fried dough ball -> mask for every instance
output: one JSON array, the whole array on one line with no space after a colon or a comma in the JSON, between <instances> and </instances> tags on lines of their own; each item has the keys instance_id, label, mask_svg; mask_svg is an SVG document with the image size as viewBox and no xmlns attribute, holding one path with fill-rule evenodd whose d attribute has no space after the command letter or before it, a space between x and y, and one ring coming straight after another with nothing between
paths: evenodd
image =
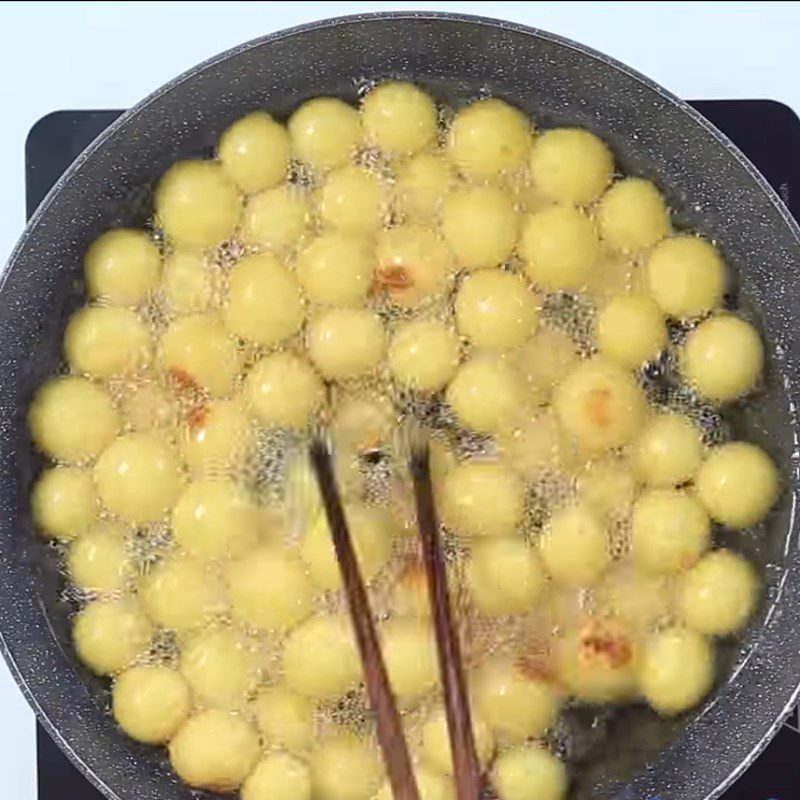
<instances>
[{"instance_id":1,"label":"fried dough ball","mask_svg":"<svg viewBox=\"0 0 800 800\"><path fill-rule=\"evenodd\" d=\"M442 323L424 320L414 320L403 323L397 327L391 340L388 352L389 368L393 378L400 384L418 391L435 392L444 388L456 371L459 361L459 343L456 334Z\"/></svg>"},{"instance_id":2,"label":"fried dough ball","mask_svg":"<svg viewBox=\"0 0 800 800\"><path fill-rule=\"evenodd\" d=\"M215 302L215 288L207 258L203 251L190 249L176 249L165 257L161 283L161 292L170 310L176 314L194 314L208 311Z\"/></svg>"},{"instance_id":3,"label":"fried dough ball","mask_svg":"<svg viewBox=\"0 0 800 800\"><path fill-rule=\"evenodd\" d=\"M126 552L125 535L125 528L117 523L98 521L71 543L67 555L67 569L69 577L74 585L88 592L111 592L121 590L133 573L133 565Z\"/></svg>"},{"instance_id":4,"label":"fried dough ball","mask_svg":"<svg viewBox=\"0 0 800 800\"><path fill-rule=\"evenodd\" d=\"M344 400L339 404L333 421L332 430L335 445L343 451L354 453L360 453L377 448L382 444L390 441L396 419L396 413L390 400L386 397L356 396Z\"/></svg>"},{"instance_id":5,"label":"fried dough ball","mask_svg":"<svg viewBox=\"0 0 800 800\"><path fill-rule=\"evenodd\" d=\"M635 177L629 177L616 182L603 196L598 207L596 217L601 238L605 247L612 251L626 253L632 253L654 245L669 234L671 226L669 212L663 197L656 187L649 181Z\"/></svg>"},{"instance_id":6,"label":"fried dough ball","mask_svg":"<svg viewBox=\"0 0 800 800\"><path fill-rule=\"evenodd\" d=\"M577 365L579 359L575 344L571 337L562 331L540 328L530 340L524 345L520 355L520 369L528 384L533 400L541 405L550 400L554 387Z\"/></svg>"},{"instance_id":7,"label":"fried dough ball","mask_svg":"<svg viewBox=\"0 0 800 800\"><path fill-rule=\"evenodd\" d=\"M461 173L469 178L489 179L504 173L509 173L521 167L525 162L531 147L531 123L522 112L497 97L475 101L459 111L453 120L448 134L446 153Z\"/></svg>"},{"instance_id":8,"label":"fried dough ball","mask_svg":"<svg viewBox=\"0 0 800 800\"><path fill-rule=\"evenodd\" d=\"M87 295L91 299L97 299L115 306L134 306L141 302L156 286L161 268L161 258L158 248L146 232L134 229L118 228L106 232L97 238L88 249L84 258L84 269Z\"/></svg>"},{"instance_id":9,"label":"fried dough ball","mask_svg":"<svg viewBox=\"0 0 800 800\"><path fill-rule=\"evenodd\" d=\"M357 235L367 235L375 232L380 225L387 206L386 192L379 178L374 174L359 166L346 165L330 173L320 191L319 209L323 223L342 232Z\"/></svg>"},{"instance_id":10,"label":"fried dough ball","mask_svg":"<svg viewBox=\"0 0 800 800\"><path fill-rule=\"evenodd\" d=\"M504 752L495 762L492 769L491 782L500 800L529 800L534 797L538 800L561 800L566 796L568 785L567 771L562 763L554 756L541 746L536 744Z\"/></svg>"},{"instance_id":11,"label":"fried dough ball","mask_svg":"<svg viewBox=\"0 0 800 800\"><path fill-rule=\"evenodd\" d=\"M440 773L449 777L453 775L453 761L446 716L443 707L437 707L428 717L422 728L421 756L426 765ZM481 767L485 767L489 762L494 751L494 738L488 725L481 719L472 714L472 725L476 754Z\"/></svg>"},{"instance_id":12,"label":"fried dough ball","mask_svg":"<svg viewBox=\"0 0 800 800\"><path fill-rule=\"evenodd\" d=\"M176 670L162 666L130 667L115 680L112 691L112 711L115 719L125 733L133 739L148 744L164 744L170 740L187 718L191 707L190 690L185 680Z\"/></svg>"},{"instance_id":13,"label":"fried dough ball","mask_svg":"<svg viewBox=\"0 0 800 800\"><path fill-rule=\"evenodd\" d=\"M431 96L411 83L385 81L369 92L362 103L362 121L367 139L379 149L390 155L405 155L418 151L435 139L437 132L437 111Z\"/></svg>"},{"instance_id":14,"label":"fried dough ball","mask_svg":"<svg viewBox=\"0 0 800 800\"><path fill-rule=\"evenodd\" d=\"M745 442L730 442L714 450L702 464L696 476L697 495L713 519L731 528L746 528L761 522L774 504L780 491L778 471L770 457L758 446Z\"/></svg>"},{"instance_id":15,"label":"fried dough ball","mask_svg":"<svg viewBox=\"0 0 800 800\"><path fill-rule=\"evenodd\" d=\"M455 177L451 164L445 159L431 153L419 153L403 163L398 167L394 187L395 206L400 215L408 220L428 224L438 216L445 196L455 184Z\"/></svg>"},{"instance_id":16,"label":"fried dough ball","mask_svg":"<svg viewBox=\"0 0 800 800\"><path fill-rule=\"evenodd\" d=\"M602 522L587 506L573 505L554 511L547 526L540 539L540 550L546 569L556 582L569 586L589 586L598 580L610 562L608 534Z\"/></svg>"},{"instance_id":17,"label":"fried dough ball","mask_svg":"<svg viewBox=\"0 0 800 800\"><path fill-rule=\"evenodd\" d=\"M596 589L597 604L602 614L637 632L648 631L662 624L672 616L673 593L672 582L668 576L654 575L637 571L627 562L611 568L600 585Z\"/></svg>"},{"instance_id":18,"label":"fried dough ball","mask_svg":"<svg viewBox=\"0 0 800 800\"><path fill-rule=\"evenodd\" d=\"M452 781L443 775L428 769L422 765L414 767L414 775L419 794L420 800L454 800ZM393 800L394 796L389 781L385 780L378 793L375 800Z\"/></svg>"},{"instance_id":19,"label":"fried dough ball","mask_svg":"<svg viewBox=\"0 0 800 800\"><path fill-rule=\"evenodd\" d=\"M155 192L155 214L168 239L178 246L201 247L215 247L232 236L241 215L241 202L235 185L220 164L213 161L190 160L175 162L160 179Z\"/></svg>"},{"instance_id":20,"label":"fried dough ball","mask_svg":"<svg viewBox=\"0 0 800 800\"><path fill-rule=\"evenodd\" d=\"M631 506L636 490L636 480L627 462L623 459L613 456L591 461L577 477L578 497L598 514L605 517L621 518Z\"/></svg>"},{"instance_id":21,"label":"fried dough ball","mask_svg":"<svg viewBox=\"0 0 800 800\"><path fill-rule=\"evenodd\" d=\"M311 203L306 191L296 185L281 185L252 195L246 202L241 227L241 238L245 245L282 254L292 249L305 235L311 223L312 213Z\"/></svg>"},{"instance_id":22,"label":"fried dough ball","mask_svg":"<svg viewBox=\"0 0 800 800\"><path fill-rule=\"evenodd\" d=\"M707 319L688 334L680 360L680 365L684 376L692 387L709 400L722 402L736 399L751 392L760 378L764 363L764 348L757 330L752 325L733 315L727 314Z\"/></svg>"},{"instance_id":23,"label":"fried dough ball","mask_svg":"<svg viewBox=\"0 0 800 800\"><path fill-rule=\"evenodd\" d=\"M418 697L434 687L438 683L439 675L438 659L433 631L427 619L416 617L396 617L385 623L380 631L382 654L393 692L400 701Z\"/></svg>"},{"instance_id":24,"label":"fried dough ball","mask_svg":"<svg viewBox=\"0 0 800 800\"><path fill-rule=\"evenodd\" d=\"M319 743L311 755L310 764L313 798L320 800L371 800L378 790L384 775L383 765L380 756L370 744L347 732L330 737Z\"/></svg>"},{"instance_id":25,"label":"fried dough ball","mask_svg":"<svg viewBox=\"0 0 800 800\"><path fill-rule=\"evenodd\" d=\"M272 753L264 756L244 782L240 793L241 800L311 800L311 778L308 766L293 756L283 753Z\"/></svg>"},{"instance_id":26,"label":"fried dough ball","mask_svg":"<svg viewBox=\"0 0 800 800\"><path fill-rule=\"evenodd\" d=\"M175 396L159 383L146 379L127 388L124 394L120 399L120 409L126 428L139 432L156 431L175 428L178 424L179 408Z\"/></svg>"},{"instance_id":27,"label":"fried dough ball","mask_svg":"<svg viewBox=\"0 0 800 800\"><path fill-rule=\"evenodd\" d=\"M31 496L31 506L34 523L48 537L64 540L71 540L83 533L93 522L97 515L98 507L97 496L91 472L80 468L55 466L42 472L33 488Z\"/></svg>"},{"instance_id":28,"label":"fried dough ball","mask_svg":"<svg viewBox=\"0 0 800 800\"><path fill-rule=\"evenodd\" d=\"M287 171L290 153L289 135L284 126L277 122L265 111L255 111L237 120L222 133L218 147L218 157L223 169L244 193L252 193L275 185L282 181Z\"/></svg>"},{"instance_id":29,"label":"fried dough ball","mask_svg":"<svg viewBox=\"0 0 800 800\"><path fill-rule=\"evenodd\" d=\"M664 319L660 309L653 299L645 295L630 294L615 297L600 311L596 324L595 334L599 351L605 357L624 367L637 368L646 362L654 360L667 345L667 333Z\"/></svg>"},{"instance_id":30,"label":"fried dough ball","mask_svg":"<svg viewBox=\"0 0 800 800\"><path fill-rule=\"evenodd\" d=\"M647 424L635 444L632 452L634 469L639 479L650 486L659 487L675 486L691 480L700 465L703 455L703 449L700 430L685 416L675 413L656 414Z\"/></svg>"},{"instance_id":31,"label":"fried dough ball","mask_svg":"<svg viewBox=\"0 0 800 800\"><path fill-rule=\"evenodd\" d=\"M357 110L337 98L327 97L319 97L304 102L291 116L288 123L288 129L293 152L296 157L317 169L326 170L343 164L348 161L354 152L362 136L360 115Z\"/></svg>"},{"instance_id":32,"label":"fried dough ball","mask_svg":"<svg viewBox=\"0 0 800 800\"><path fill-rule=\"evenodd\" d=\"M379 318L374 312L364 309L331 308L310 321L307 337L309 357L322 374L328 379L337 380L358 377L374 369L383 358L386 347L385 333Z\"/></svg>"},{"instance_id":33,"label":"fried dough ball","mask_svg":"<svg viewBox=\"0 0 800 800\"><path fill-rule=\"evenodd\" d=\"M86 605L74 619L72 631L73 641L79 659L94 672L100 675L112 675L128 667L136 658L147 650L153 634L152 626L131 598L95 600Z\"/></svg>"},{"instance_id":34,"label":"fried dough ball","mask_svg":"<svg viewBox=\"0 0 800 800\"><path fill-rule=\"evenodd\" d=\"M281 747L293 752L305 752L311 745L314 732L314 704L308 698L281 686L261 690L253 702L254 714L261 733L268 745Z\"/></svg>"},{"instance_id":35,"label":"fried dough ball","mask_svg":"<svg viewBox=\"0 0 800 800\"><path fill-rule=\"evenodd\" d=\"M32 439L38 448L52 458L65 461L80 461L97 456L113 439L119 427L120 419L107 392L99 386L83 378L71 376L51 378L38 389L28 410L27 420Z\"/></svg>"},{"instance_id":36,"label":"fried dough ball","mask_svg":"<svg viewBox=\"0 0 800 800\"><path fill-rule=\"evenodd\" d=\"M334 231L325 231L300 252L296 263L297 278L310 300L319 304L341 306L357 306L363 304L370 286L375 259L367 239L362 237Z\"/></svg>"},{"instance_id":37,"label":"fried dough ball","mask_svg":"<svg viewBox=\"0 0 800 800\"><path fill-rule=\"evenodd\" d=\"M569 467L572 462L572 451L555 416L549 408L530 414L512 427L507 427L499 431L495 436L498 450L506 463L528 480L535 480L553 469Z\"/></svg>"},{"instance_id":38,"label":"fried dough ball","mask_svg":"<svg viewBox=\"0 0 800 800\"><path fill-rule=\"evenodd\" d=\"M230 792L237 788L246 778L258 761L260 754L258 735L254 726L242 717L220 709L212 708L198 712L189 718L178 731L169 744L169 753L171 765L181 780L195 788L218 792Z\"/></svg>"},{"instance_id":39,"label":"fried dough ball","mask_svg":"<svg viewBox=\"0 0 800 800\"><path fill-rule=\"evenodd\" d=\"M586 130L578 128L556 128L544 132L534 140L529 159L530 177L537 190L552 201L582 205L588 205L598 198L610 182L614 171L614 159L607 145L597 136Z\"/></svg>"}]
</instances>

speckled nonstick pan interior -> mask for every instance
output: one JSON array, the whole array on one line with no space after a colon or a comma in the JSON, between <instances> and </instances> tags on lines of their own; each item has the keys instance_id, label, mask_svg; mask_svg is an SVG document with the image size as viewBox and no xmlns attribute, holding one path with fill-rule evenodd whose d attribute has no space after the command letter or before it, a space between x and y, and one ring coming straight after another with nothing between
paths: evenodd
<instances>
[{"instance_id":1,"label":"speckled nonstick pan interior","mask_svg":"<svg viewBox=\"0 0 800 800\"><path fill-rule=\"evenodd\" d=\"M741 647L729 646L717 693L690 719L669 723L635 707L612 717L596 743L571 735L575 798L710 800L717 797L769 740L795 696L800 676L800 561L795 504L799 493L796 407L800 377L800 245L797 227L777 197L736 148L686 105L640 75L603 56L549 34L492 20L426 13L401 13L332 20L286 31L243 45L181 76L122 117L81 155L44 201L15 249L0 286L0 627L3 652L20 685L49 732L91 781L115 800L174 800L196 796L172 777L162 751L136 745L118 730L107 710L108 688L77 663L68 638L70 606L59 598L62 587L53 553L34 536L28 510L28 491L41 462L31 448L23 417L34 388L59 367L61 338L67 316L82 300L81 258L89 242L109 226L142 223L149 213L150 186L178 158L208 155L222 128L255 106L286 116L303 100L324 93L355 101L363 80L391 76L418 81L440 99L455 105L486 91L519 105L542 125L577 124L593 129L611 144L625 171L654 179L665 192L680 221L719 241L739 284L731 302L741 302L762 328L769 352L766 387L755 408L731 421L738 433L762 444L776 459L786 480L782 501L762 530L737 537L737 545L760 564L768 582L764 602Z\"/></svg>"}]
</instances>

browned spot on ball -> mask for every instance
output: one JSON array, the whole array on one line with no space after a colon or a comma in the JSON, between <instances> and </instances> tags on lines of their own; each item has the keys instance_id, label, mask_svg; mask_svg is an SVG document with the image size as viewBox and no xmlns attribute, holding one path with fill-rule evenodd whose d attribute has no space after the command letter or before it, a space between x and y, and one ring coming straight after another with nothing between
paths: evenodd
<instances>
[{"instance_id":1,"label":"browned spot on ball","mask_svg":"<svg viewBox=\"0 0 800 800\"><path fill-rule=\"evenodd\" d=\"M586 413L592 423L598 427L606 428L612 423L611 396L611 391L606 388L599 388L590 391L587 396L586 401Z\"/></svg>"},{"instance_id":2,"label":"browned spot on ball","mask_svg":"<svg viewBox=\"0 0 800 800\"><path fill-rule=\"evenodd\" d=\"M189 428L194 432L199 428L205 424L209 414L208 406L204 403L190 407L186 415L186 420Z\"/></svg>"},{"instance_id":3,"label":"browned spot on ball","mask_svg":"<svg viewBox=\"0 0 800 800\"><path fill-rule=\"evenodd\" d=\"M180 368L169 368L167 372L174 389L178 392L199 391L201 387L190 373Z\"/></svg>"},{"instance_id":4,"label":"browned spot on ball","mask_svg":"<svg viewBox=\"0 0 800 800\"><path fill-rule=\"evenodd\" d=\"M376 292L383 292L392 295L407 290L413 286L413 280L409 272L406 267L399 265L393 265L389 266L381 267L374 272L372 280L372 289Z\"/></svg>"},{"instance_id":5,"label":"browned spot on ball","mask_svg":"<svg viewBox=\"0 0 800 800\"><path fill-rule=\"evenodd\" d=\"M578 657L584 663L595 663L599 661L609 668L615 669L623 667L630 663L633 653L630 638L600 621L594 619L581 631Z\"/></svg>"}]
</instances>

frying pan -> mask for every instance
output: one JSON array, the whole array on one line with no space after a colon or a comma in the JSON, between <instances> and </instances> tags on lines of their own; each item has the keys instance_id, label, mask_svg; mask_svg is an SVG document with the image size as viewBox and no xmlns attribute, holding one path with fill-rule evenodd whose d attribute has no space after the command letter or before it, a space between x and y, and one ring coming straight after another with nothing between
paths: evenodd
<instances>
[{"instance_id":1,"label":"frying pan","mask_svg":"<svg viewBox=\"0 0 800 800\"><path fill-rule=\"evenodd\" d=\"M758 563L767 582L762 607L742 642L725 647L718 690L698 712L681 721L664 721L636 707L599 719L603 736L581 745L581 734L561 731L567 757L573 761L574 797L616 800L714 800L748 765L772 737L797 696L800 679L800 558L795 507L800 490L797 410L800 375L800 244L798 228L774 192L730 141L674 96L625 66L577 44L543 32L495 20L435 13L396 13L334 19L281 32L240 46L195 68L153 94L113 124L73 164L42 203L14 250L0 285L0 645L15 678L44 726L81 771L113 800L178 800L197 796L172 777L162 751L135 744L119 731L108 713L108 686L79 666L70 645L68 604L53 550L35 537L28 510L29 488L41 464L27 437L24 411L36 386L60 367L60 342L67 316L82 302L81 259L90 241L112 225L142 225L149 215L152 184L175 159L210 155L220 132L237 117L258 106L285 117L302 101L324 93L354 101L368 80L389 76L416 81L454 106L487 92L514 102L542 125L584 125L610 142L624 171L654 179L665 192L680 225L693 227L719 244L737 279L728 300L758 322L768 348L767 375L758 403L744 414L731 413L729 422L738 435L760 442L778 462L786 482L781 502L763 527L746 534L719 535Z\"/></svg>"}]
</instances>

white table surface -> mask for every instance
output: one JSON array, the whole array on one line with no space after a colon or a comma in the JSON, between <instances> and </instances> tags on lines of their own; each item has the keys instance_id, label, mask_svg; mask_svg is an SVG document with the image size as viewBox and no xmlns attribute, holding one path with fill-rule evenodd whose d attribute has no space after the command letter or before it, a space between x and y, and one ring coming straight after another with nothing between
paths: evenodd
<instances>
[{"instance_id":1,"label":"white table surface","mask_svg":"<svg viewBox=\"0 0 800 800\"><path fill-rule=\"evenodd\" d=\"M417 4L395 3L272 2L0 3L0 264L5 260L22 228L24 217L23 144L30 126L44 114L59 108L121 108L130 106L164 82L202 60L243 41L296 24L346 13L421 8L464 12L504 18L565 35L611 55L646 74L679 95L694 98L768 98L782 101L800 111L800 82L797 78L800 61L800 3L695 3L472 2L454 3L421 1ZM4 666L0 663L0 771L3 797L9 800L35 800L34 719Z\"/></svg>"}]
</instances>

